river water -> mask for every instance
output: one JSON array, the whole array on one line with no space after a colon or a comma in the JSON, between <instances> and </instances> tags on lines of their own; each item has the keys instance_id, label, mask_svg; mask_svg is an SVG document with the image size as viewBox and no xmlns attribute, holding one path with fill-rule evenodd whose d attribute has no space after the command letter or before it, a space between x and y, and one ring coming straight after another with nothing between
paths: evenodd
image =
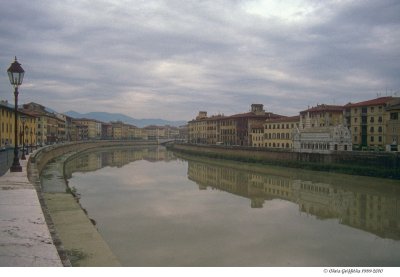
<instances>
[{"instance_id":1,"label":"river water","mask_svg":"<svg viewBox=\"0 0 400 277\"><path fill-rule=\"evenodd\" d=\"M93 151L70 160L65 166L69 186L79 193L81 205L96 222L97 228L123 266L338 266L400 266L400 185L398 181L309 171L224 161L176 155L161 147ZM51 185L47 183L47 190L51 191Z\"/></svg>"}]
</instances>

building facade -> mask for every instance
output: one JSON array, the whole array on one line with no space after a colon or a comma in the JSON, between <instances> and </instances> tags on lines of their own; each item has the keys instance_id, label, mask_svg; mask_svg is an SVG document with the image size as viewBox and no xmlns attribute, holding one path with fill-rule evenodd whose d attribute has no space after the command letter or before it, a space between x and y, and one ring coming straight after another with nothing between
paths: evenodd
<instances>
[{"instance_id":1,"label":"building facade","mask_svg":"<svg viewBox=\"0 0 400 277\"><path fill-rule=\"evenodd\" d=\"M296 129L293 135L293 150L297 152L316 153L329 153L333 151L352 151L352 144L351 133L346 124L344 113L345 108L343 106L329 105L322 104L308 109L304 111L300 112L300 117L299 128Z\"/></svg>"},{"instance_id":2,"label":"building facade","mask_svg":"<svg viewBox=\"0 0 400 277\"><path fill-rule=\"evenodd\" d=\"M300 116L294 116L292 117L285 117L277 119L271 120L266 121L264 125L264 139L265 147L270 148L277 148L289 150L293 150L293 135L295 130L299 128L300 120Z\"/></svg>"},{"instance_id":3,"label":"building facade","mask_svg":"<svg viewBox=\"0 0 400 277\"><path fill-rule=\"evenodd\" d=\"M14 110L11 106L7 101L1 101L0 104L0 146L1 148L13 146L14 144L14 121L15 119L14 114Z\"/></svg>"},{"instance_id":4,"label":"building facade","mask_svg":"<svg viewBox=\"0 0 400 277\"><path fill-rule=\"evenodd\" d=\"M321 153L325 154L330 153L333 151L352 151L351 134L349 129L342 125L331 127L321 127L309 128L301 130L300 129L296 129L293 135L293 150L297 152L310 153Z\"/></svg>"},{"instance_id":5,"label":"building facade","mask_svg":"<svg viewBox=\"0 0 400 277\"><path fill-rule=\"evenodd\" d=\"M400 98L390 97L381 97L374 99L356 103L350 103L345 106L346 121L352 133L352 142L355 150L385 150L386 146L392 143L391 139L388 135L388 122L394 123L390 119L390 112L386 108L399 102Z\"/></svg>"},{"instance_id":6,"label":"building facade","mask_svg":"<svg viewBox=\"0 0 400 277\"><path fill-rule=\"evenodd\" d=\"M246 113L231 115L233 116L216 115L211 117L207 117L207 112L201 111L194 121L193 120L188 123L189 135L188 135L190 144L191 143L218 144L244 146L253 146L252 137L252 127L258 125L263 124L267 120L279 118L282 116L265 111L262 104L252 104L250 112Z\"/></svg>"},{"instance_id":7,"label":"building facade","mask_svg":"<svg viewBox=\"0 0 400 277\"><path fill-rule=\"evenodd\" d=\"M13 106L6 101L0 101L0 147L3 148L10 147L14 147L15 143L15 111ZM24 112L24 111L19 109L17 113L18 134L17 135L17 145L21 145L24 143L27 145L36 145L37 141L36 135L37 133L37 117L33 114Z\"/></svg>"},{"instance_id":8,"label":"building facade","mask_svg":"<svg viewBox=\"0 0 400 277\"><path fill-rule=\"evenodd\" d=\"M388 105L385 109L388 114L387 128L386 141L386 151L399 151L400 149L400 145L399 141L400 137L400 104L396 101L394 101L394 102Z\"/></svg>"}]
</instances>

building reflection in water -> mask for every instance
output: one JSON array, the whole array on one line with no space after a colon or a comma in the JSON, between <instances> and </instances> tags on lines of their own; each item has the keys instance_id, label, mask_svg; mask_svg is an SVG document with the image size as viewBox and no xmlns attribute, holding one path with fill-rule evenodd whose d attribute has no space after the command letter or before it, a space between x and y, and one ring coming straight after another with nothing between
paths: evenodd
<instances>
[{"instance_id":1,"label":"building reflection in water","mask_svg":"<svg viewBox=\"0 0 400 277\"><path fill-rule=\"evenodd\" d=\"M226 166L211 164L207 162L188 160L188 178L199 186L199 190L215 189L227 192L250 199L250 207L255 208L263 208L266 201L277 199L289 201L297 204L300 212L312 215L321 220L330 219L337 219L339 223L370 232L382 238L388 238L396 240L400 240L400 187L392 184L385 184L385 180L369 178L373 182L379 181L379 184L353 185L351 180L358 177L350 177L330 183L322 181L307 181L292 177L285 177L278 174L272 174L256 173ZM65 175L69 180L74 172L86 172L95 171L104 167L122 167L129 163L140 160L144 160L152 162L173 160L177 159L173 154L162 147L146 148L108 149L101 151L97 149L70 160L65 164ZM282 172L288 171L282 167ZM287 176L291 174L281 174Z\"/></svg>"},{"instance_id":2,"label":"building reflection in water","mask_svg":"<svg viewBox=\"0 0 400 277\"><path fill-rule=\"evenodd\" d=\"M397 185L393 194L393 187L388 188L385 184L377 184L372 190L370 185L366 188L349 184L334 185L322 182L305 181L293 178L257 173L195 161L188 161L188 173L189 179L197 183L200 190L217 189L251 199L251 208L262 208L266 201L277 199L286 200L297 204L301 212L312 215L321 220L328 219L338 219L339 223L367 231L383 238L388 238L396 240L400 240L400 189Z\"/></svg>"},{"instance_id":3,"label":"building reflection in water","mask_svg":"<svg viewBox=\"0 0 400 277\"><path fill-rule=\"evenodd\" d=\"M69 180L74 172L92 172L105 167L121 167L135 161L144 160L152 162L163 161L176 160L172 153L168 151L163 147L137 147L132 148L105 149L102 151L95 149L80 155L68 161L65 165L65 177Z\"/></svg>"}]
</instances>

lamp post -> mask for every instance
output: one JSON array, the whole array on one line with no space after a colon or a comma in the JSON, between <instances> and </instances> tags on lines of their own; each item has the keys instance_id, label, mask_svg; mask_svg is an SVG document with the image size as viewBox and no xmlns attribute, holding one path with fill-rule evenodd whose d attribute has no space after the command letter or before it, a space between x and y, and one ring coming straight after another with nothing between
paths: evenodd
<instances>
[{"instance_id":1,"label":"lamp post","mask_svg":"<svg viewBox=\"0 0 400 277\"><path fill-rule=\"evenodd\" d=\"M25 128L26 118L25 116L21 116L22 122L21 136L20 136L22 143L23 148L22 149L22 153L21 160L26 160L25 151Z\"/></svg>"},{"instance_id":2,"label":"lamp post","mask_svg":"<svg viewBox=\"0 0 400 277\"><path fill-rule=\"evenodd\" d=\"M30 148L31 146L30 153L34 152L33 151L33 140L32 139L33 133L31 128L30 135Z\"/></svg>"},{"instance_id":3,"label":"lamp post","mask_svg":"<svg viewBox=\"0 0 400 277\"><path fill-rule=\"evenodd\" d=\"M10 169L11 172L22 172L22 168L19 162L18 151L18 122L17 118L18 108L18 88L22 83L24 75L24 71L20 63L17 62L17 58L15 56L15 60L8 69L7 71L11 85L14 87L15 104L14 115L15 119L14 124L14 130L15 134L14 139L14 158L13 163Z\"/></svg>"},{"instance_id":4,"label":"lamp post","mask_svg":"<svg viewBox=\"0 0 400 277\"><path fill-rule=\"evenodd\" d=\"M28 155L29 155L29 146L28 141L29 143L28 139L29 140L28 136L29 132L29 128L27 124L25 127L24 137L25 135L25 141L24 139L26 147L25 148L25 154Z\"/></svg>"}]
</instances>

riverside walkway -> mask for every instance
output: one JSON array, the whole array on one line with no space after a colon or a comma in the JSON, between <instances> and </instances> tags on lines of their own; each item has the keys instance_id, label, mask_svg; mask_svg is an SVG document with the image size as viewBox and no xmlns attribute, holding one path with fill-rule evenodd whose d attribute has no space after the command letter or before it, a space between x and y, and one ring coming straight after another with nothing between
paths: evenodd
<instances>
[{"instance_id":1,"label":"riverside walkway","mask_svg":"<svg viewBox=\"0 0 400 277\"><path fill-rule=\"evenodd\" d=\"M4 175L0 176L0 267L61 267L63 264L59 256L50 234L37 194L35 187L28 181L27 174L27 160L19 160L24 171L20 172L11 172L8 170Z\"/></svg>"}]
</instances>

